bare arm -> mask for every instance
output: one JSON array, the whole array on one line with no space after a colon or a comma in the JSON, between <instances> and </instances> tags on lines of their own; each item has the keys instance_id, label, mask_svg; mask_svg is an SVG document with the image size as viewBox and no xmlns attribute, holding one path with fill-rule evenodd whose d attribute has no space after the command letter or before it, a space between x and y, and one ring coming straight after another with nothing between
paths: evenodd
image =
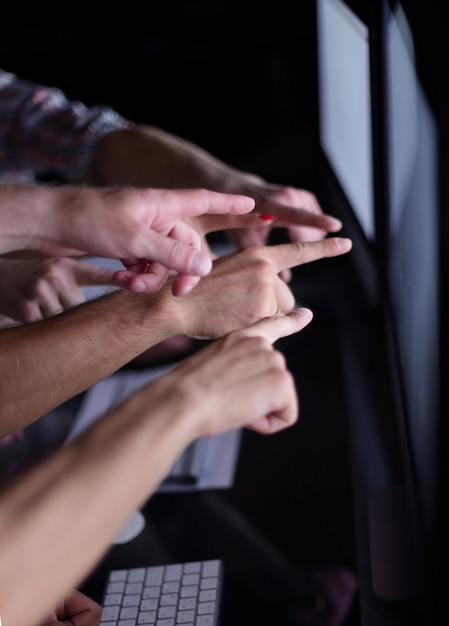
<instances>
[{"instance_id":1,"label":"bare arm","mask_svg":"<svg viewBox=\"0 0 449 626\"><path fill-rule=\"evenodd\" d=\"M56 187L39 185L0 185L0 250L2 254L19 250L33 250L52 256L78 256L88 254L128 260L127 267L135 260L147 261L158 269L151 282L146 274L147 290L156 290L164 283L170 270L190 276L192 285L211 270L211 259L201 251L201 238L197 231L188 225L184 219L203 213L230 213L234 215L246 215L254 206L254 201L245 196L220 194L203 189L173 190L156 189Z\"/></svg>"},{"instance_id":2,"label":"bare arm","mask_svg":"<svg viewBox=\"0 0 449 626\"><path fill-rule=\"evenodd\" d=\"M85 303L49 319L0 331L0 396L2 400L2 418L0 424L0 433L5 434L21 428L73 396L120 368L146 349L177 333L174 315L163 314L162 293L140 296L124 290ZM167 303L172 300L167 296Z\"/></svg>"},{"instance_id":3,"label":"bare arm","mask_svg":"<svg viewBox=\"0 0 449 626\"><path fill-rule=\"evenodd\" d=\"M250 426L266 434L288 427L296 421L298 412L295 384L282 356L271 345L278 338L298 331L311 321L310 311L302 310L283 317L265 320L246 330L239 331L214 343L140 390L97 422L69 445L63 447L48 460L18 479L0 497L0 606L3 623L18 626L37 626L72 586L76 587L106 551L110 542L134 509L141 506L154 491L182 449L196 438L243 426ZM216 409L211 415L211 402Z\"/></svg>"},{"instance_id":4,"label":"bare arm","mask_svg":"<svg viewBox=\"0 0 449 626\"><path fill-rule=\"evenodd\" d=\"M248 248L217 260L211 273L203 279L187 297L173 297L170 282L157 292L149 294L137 294L123 290L80 305L55 317L30 324L0 331L0 396L2 400L2 415L0 435L5 435L24 426L121 367L150 347L172 336L181 335L211 339L251 324L262 318L290 311L295 303L294 296L286 283L279 278L279 273L285 269L327 257L332 257L347 253L351 247L350 239L328 238L317 242Z\"/></svg>"},{"instance_id":5,"label":"bare arm","mask_svg":"<svg viewBox=\"0 0 449 626\"><path fill-rule=\"evenodd\" d=\"M341 228L341 222L332 216L324 213L315 195L307 190L272 183L253 173L237 169L222 161L195 144L158 128L141 124L130 124L128 128L113 131L100 138L94 148L90 166L90 178L95 184L106 185L114 184L174 188L190 188L199 187L226 193L244 194L253 198L256 203L256 212L272 214L277 218L272 227L288 227L291 241L306 241L318 239ZM250 228L231 232L233 237L240 246L265 244L269 229ZM216 217L221 229L232 228L231 221L226 227L226 219Z\"/></svg>"}]
</instances>

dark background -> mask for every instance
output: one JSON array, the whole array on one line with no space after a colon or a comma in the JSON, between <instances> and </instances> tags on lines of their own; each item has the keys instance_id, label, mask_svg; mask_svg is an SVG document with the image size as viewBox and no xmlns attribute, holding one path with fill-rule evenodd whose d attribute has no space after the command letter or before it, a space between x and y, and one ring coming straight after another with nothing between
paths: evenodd
<instances>
[{"instance_id":1,"label":"dark background","mask_svg":"<svg viewBox=\"0 0 449 626\"><path fill-rule=\"evenodd\" d=\"M306 187L314 185L313 167L317 136L317 94L315 0L296 2L277 0L268 4L249 0L175 0L146 4L132 0L114 8L108 3L83 1L62 3L56 2L35 3L25 8L19 3L5 7L0 46L0 67L16 73L21 77L61 88L69 98L82 100L86 105L107 104L129 119L158 126L191 140L236 166L248 167L275 182L292 182ZM442 18L437 1L402 0L417 43L417 62L426 85L432 85L430 92L438 91L438 106L448 106L447 60L449 56L449 21ZM368 0L349 0L349 4L363 17L368 17L374 4Z\"/></svg>"},{"instance_id":2,"label":"dark background","mask_svg":"<svg viewBox=\"0 0 449 626\"><path fill-rule=\"evenodd\" d=\"M47 2L24 9L12 6L6 11L9 21L5 19L0 45L0 67L41 83L60 87L70 98L79 99L89 105L107 103L129 119L158 126L192 140L221 158L237 164L254 165L273 179L287 179L286 162L281 150L265 155L268 137L276 142L303 127L309 132L316 126L316 94L314 0L301 1L298 17L292 4L284 0L269 4L247 1L176 1L145 4L131 0L113 11L110 4L80 2L66 3ZM300 170L295 162L289 169L295 174Z\"/></svg>"},{"instance_id":3,"label":"dark background","mask_svg":"<svg viewBox=\"0 0 449 626\"><path fill-rule=\"evenodd\" d=\"M317 98L314 0L264 2L211 0L144 4L131 0L119 6L90 2L47 2L28 7L10 5L4 12L0 45L0 67L29 80L61 88L69 98L82 100L86 105L107 104L129 119L158 126L191 140L231 164L262 175L269 180L308 188L321 197L316 174L317 140ZM281 344L297 380L301 409L301 420L291 429L268 439L245 431L234 487L227 492L202 496L154 496L145 513L154 521L174 558L185 559L227 555L228 581L234 605L237 598L243 608L240 620L233 619L233 626L283 623L236 571L236 563L225 544L217 545L209 532L189 534L192 528L201 529L216 495L228 511L235 510L295 567L341 564L357 569L346 401L342 377L340 313L360 303L357 284L345 257L300 268L295 274L294 290L298 298L316 312L313 324L295 338ZM449 38L435 2L418 3L406 2L420 43L418 62L426 81L446 91L447 71L442 78L437 58L445 62ZM100 600L105 568L140 563L147 558L144 543L113 548L85 588ZM350 622L357 624L357 605ZM323 205L324 210L333 214L333 206Z\"/></svg>"}]
</instances>

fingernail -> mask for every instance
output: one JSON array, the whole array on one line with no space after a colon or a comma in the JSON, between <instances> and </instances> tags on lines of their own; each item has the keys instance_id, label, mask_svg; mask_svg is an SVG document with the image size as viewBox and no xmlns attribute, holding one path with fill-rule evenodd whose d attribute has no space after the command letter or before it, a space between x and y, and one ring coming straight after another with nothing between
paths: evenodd
<instances>
[{"instance_id":1,"label":"fingernail","mask_svg":"<svg viewBox=\"0 0 449 626\"><path fill-rule=\"evenodd\" d=\"M180 297L188 295L192 290L193 289L193 285L189 284L184 287L184 289L180 290L176 295Z\"/></svg>"},{"instance_id":2,"label":"fingernail","mask_svg":"<svg viewBox=\"0 0 449 626\"><path fill-rule=\"evenodd\" d=\"M141 282L137 282L133 284L131 289L132 289L133 292L142 293L146 292L146 287L145 283Z\"/></svg>"},{"instance_id":3,"label":"fingernail","mask_svg":"<svg viewBox=\"0 0 449 626\"><path fill-rule=\"evenodd\" d=\"M191 267L190 271L197 276L203 276L207 275L210 271L212 267L212 262L210 258L198 252L193 255L191 262Z\"/></svg>"},{"instance_id":4,"label":"fingernail","mask_svg":"<svg viewBox=\"0 0 449 626\"><path fill-rule=\"evenodd\" d=\"M128 279L124 276L121 274L114 274L113 277L113 281L115 284L124 285L126 284Z\"/></svg>"},{"instance_id":5,"label":"fingernail","mask_svg":"<svg viewBox=\"0 0 449 626\"><path fill-rule=\"evenodd\" d=\"M263 213L259 215L259 219L260 219L267 222L271 222L275 220L275 216L268 214Z\"/></svg>"},{"instance_id":6,"label":"fingernail","mask_svg":"<svg viewBox=\"0 0 449 626\"><path fill-rule=\"evenodd\" d=\"M332 217L328 217L329 230L333 231L337 231L341 229L343 225L341 221L339 219Z\"/></svg>"},{"instance_id":7,"label":"fingernail","mask_svg":"<svg viewBox=\"0 0 449 626\"><path fill-rule=\"evenodd\" d=\"M309 309L305 307L301 307L297 309L296 308L296 312L301 315L307 318L313 317L313 312Z\"/></svg>"},{"instance_id":8,"label":"fingernail","mask_svg":"<svg viewBox=\"0 0 449 626\"><path fill-rule=\"evenodd\" d=\"M349 250L352 246L352 241L348 238L347 238L338 237L334 238L338 248L345 250Z\"/></svg>"}]
</instances>

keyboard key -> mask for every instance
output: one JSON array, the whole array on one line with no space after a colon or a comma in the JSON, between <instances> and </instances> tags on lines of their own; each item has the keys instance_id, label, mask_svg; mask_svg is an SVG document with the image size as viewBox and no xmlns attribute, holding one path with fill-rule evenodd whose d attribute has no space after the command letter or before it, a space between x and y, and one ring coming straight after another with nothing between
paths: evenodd
<instances>
[{"instance_id":1,"label":"keyboard key","mask_svg":"<svg viewBox=\"0 0 449 626\"><path fill-rule=\"evenodd\" d=\"M214 589L209 589L200 591L199 596L199 601L202 602L206 602L215 601L217 597L217 591L214 587Z\"/></svg>"},{"instance_id":2,"label":"keyboard key","mask_svg":"<svg viewBox=\"0 0 449 626\"><path fill-rule=\"evenodd\" d=\"M122 594L120 593L111 594L107 593L104 598L103 603L104 606L117 605L121 604L122 600Z\"/></svg>"},{"instance_id":3,"label":"keyboard key","mask_svg":"<svg viewBox=\"0 0 449 626\"><path fill-rule=\"evenodd\" d=\"M200 603L199 602L197 611L199 615L212 614L214 613L215 609L215 603L213 602L208 602L206 603Z\"/></svg>"},{"instance_id":4,"label":"keyboard key","mask_svg":"<svg viewBox=\"0 0 449 626\"><path fill-rule=\"evenodd\" d=\"M201 615L203 616L198 616L196 621L195 626L214 626L214 616L212 615Z\"/></svg>"},{"instance_id":5,"label":"keyboard key","mask_svg":"<svg viewBox=\"0 0 449 626\"><path fill-rule=\"evenodd\" d=\"M111 571L105 589L102 620L100 626L218 626L218 610L220 591L222 564L218 559L194 562L171 564L164 566Z\"/></svg>"},{"instance_id":6,"label":"keyboard key","mask_svg":"<svg viewBox=\"0 0 449 626\"><path fill-rule=\"evenodd\" d=\"M103 608L102 617L102 621L106 621L117 620L119 615L120 610L120 606L116 605L114 606L108 606Z\"/></svg>"},{"instance_id":7,"label":"keyboard key","mask_svg":"<svg viewBox=\"0 0 449 626\"><path fill-rule=\"evenodd\" d=\"M160 606L176 605L178 600L178 595L176 594L165 594L160 597Z\"/></svg>"},{"instance_id":8,"label":"keyboard key","mask_svg":"<svg viewBox=\"0 0 449 626\"><path fill-rule=\"evenodd\" d=\"M211 561L206 561L203 563L202 570L202 576L205 577L215 576L215 577L219 575L220 567L220 561L216 560L209 560Z\"/></svg>"},{"instance_id":9,"label":"keyboard key","mask_svg":"<svg viewBox=\"0 0 449 626\"><path fill-rule=\"evenodd\" d=\"M112 582L108 584L107 589L107 593L109 594L121 593L124 591L125 587L125 582L123 581L119 581L121 582Z\"/></svg>"},{"instance_id":10,"label":"keyboard key","mask_svg":"<svg viewBox=\"0 0 449 626\"><path fill-rule=\"evenodd\" d=\"M126 581L127 579L127 573L129 573L125 570L115 570L110 573L110 578L108 579L112 582L119 581Z\"/></svg>"}]
</instances>

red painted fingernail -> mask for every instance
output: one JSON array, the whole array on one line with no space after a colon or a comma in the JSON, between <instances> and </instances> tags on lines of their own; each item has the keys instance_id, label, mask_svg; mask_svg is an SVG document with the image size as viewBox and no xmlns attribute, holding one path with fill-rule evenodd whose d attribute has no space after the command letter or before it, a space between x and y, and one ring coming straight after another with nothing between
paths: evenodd
<instances>
[{"instance_id":1,"label":"red painted fingernail","mask_svg":"<svg viewBox=\"0 0 449 626\"><path fill-rule=\"evenodd\" d=\"M275 220L275 216L268 214L260 214L259 217L261 220L266 221L270 221L270 222Z\"/></svg>"}]
</instances>

